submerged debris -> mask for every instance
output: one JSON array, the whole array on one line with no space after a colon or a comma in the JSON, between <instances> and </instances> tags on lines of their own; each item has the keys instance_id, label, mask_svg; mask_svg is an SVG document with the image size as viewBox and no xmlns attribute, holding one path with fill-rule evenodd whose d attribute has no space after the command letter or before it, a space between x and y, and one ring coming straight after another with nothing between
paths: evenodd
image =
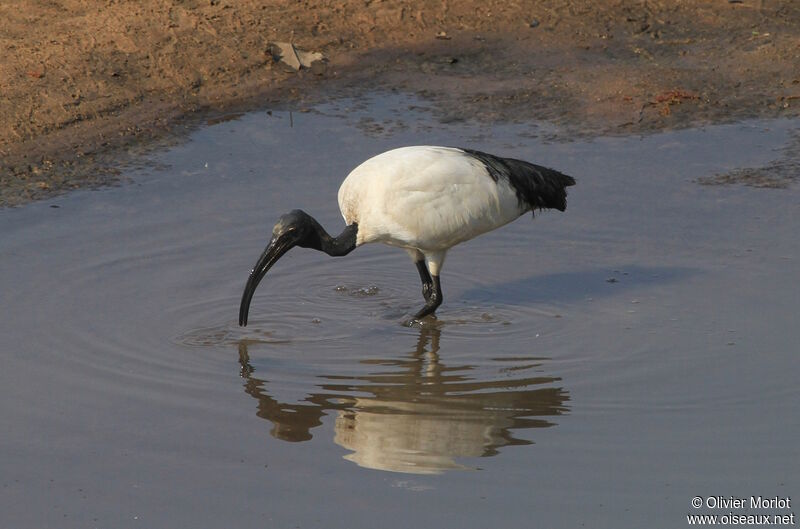
<instances>
[{"instance_id":1,"label":"submerged debris","mask_svg":"<svg viewBox=\"0 0 800 529\"><path fill-rule=\"evenodd\" d=\"M379 287L375 285L371 285L364 287L349 287L345 285L339 285L335 286L334 291L345 294L346 294L352 297L369 297L377 295L380 291Z\"/></svg>"}]
</instances>

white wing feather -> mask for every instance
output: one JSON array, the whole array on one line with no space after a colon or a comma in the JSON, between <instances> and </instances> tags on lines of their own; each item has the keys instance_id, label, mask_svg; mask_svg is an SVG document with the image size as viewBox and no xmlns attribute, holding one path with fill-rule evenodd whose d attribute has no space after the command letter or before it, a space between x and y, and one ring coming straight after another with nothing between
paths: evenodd
<instances>
[{"instance_id":1,"label":"white wing feather","mask_svg":"<svg viewBox=\"0 0 800 529\"><path fill-rule=\"evenodd\" d=\"M359 226L357 244L380 242L401 247L432 251L443 251L454 245L513 221L528 210L519 205L516 194L509 184L503 180L495 182L481 163L458 149L427 146L416 146L391 150L367 160L352 171L342 184L338 196L341 211L347 223L357 222Z\"/></svg>"}]
</instances>

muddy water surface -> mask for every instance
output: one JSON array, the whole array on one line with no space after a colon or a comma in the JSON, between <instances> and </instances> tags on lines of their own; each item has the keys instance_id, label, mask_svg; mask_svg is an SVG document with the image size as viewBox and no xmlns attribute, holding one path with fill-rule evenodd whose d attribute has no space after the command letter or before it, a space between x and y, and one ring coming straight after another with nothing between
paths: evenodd
<instances>
[{"instance_id":1,"label":"muddy water surface","mask_svg":"<svg viewBox=\"0 0 800 529\"><path fill-rule=\"evenodd\" d=\"M798 190L697 185L695 179L743 167L761 167L776 159L798 124L790 121L754 122L652 136L553 144L546 127L436 124L409 99L380 97L366 103L341 102L312 113L255 113L211 125L127 176L125 184L0 211L1 343L0 398L0 519L2 527L485 527L489 526L608 527L683 526L695 495L800 496L798 360ZM445 299L437 320L413 329L400 325L422 302L416 271L404 252L386 247L365 247L340 260L297 248L275 266L254 296L249 327L237 327L238 301L247 276L280 213L300 206L336 232L342 227L335 196L342 177L363 159L392 147L420 143L463 145L550 165L577 177L566 210L524 218L451 251L442 276Z\"/></svg>"}]
</instances>

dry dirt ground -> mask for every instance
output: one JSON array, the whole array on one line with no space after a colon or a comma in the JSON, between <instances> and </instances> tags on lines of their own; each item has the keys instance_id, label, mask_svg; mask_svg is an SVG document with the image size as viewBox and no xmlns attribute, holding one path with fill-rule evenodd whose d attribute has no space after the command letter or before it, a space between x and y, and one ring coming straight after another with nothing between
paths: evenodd
<instances>
[{"instance_id":1,"label":"dry dirt ground","mask_svg":"<svg viewBox=\"0 0 800 529\"><path fill-rule=\"evenodd\" d=\"M569 136L638 133L755 117L800 116L800 3L796 0L628 0L455 1L387 0L3 0L0 4L0 207L14 205L72 188L106 183L130 152L183 132L200 118L231 111L270 107L299 108L327 99L392 88L415 93L432 102L439 120L546 120L557 124ZM269 43L288 40L301 48L324 53L328 62L295 72L274 61Z\"/></svg>"}]
</instances>

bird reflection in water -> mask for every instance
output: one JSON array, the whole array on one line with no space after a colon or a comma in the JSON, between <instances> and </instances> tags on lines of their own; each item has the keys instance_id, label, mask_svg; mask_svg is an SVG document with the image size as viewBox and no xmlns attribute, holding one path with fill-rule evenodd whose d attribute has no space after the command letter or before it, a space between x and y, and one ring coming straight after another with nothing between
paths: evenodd
<instances>
[{"instance_id":1,"label":"bird reflection in water","mask_svg":"<svg viewBox=\"0 0 800 529\"><path fill-rule=\"evenodd\" d=\"M272 436L287 441L305 441L312 438L311 429L322 424L322 417L336 411L334 442L353 452L344 458L366 468L417 474L435 474L451 469L469 469L455 459L496 455L502 446L533 444L530 440L514 437L517 430L555 426L550 418L568 412L568 393L557 385L559 378L547 376L518 376L540 370L543 358L495 358L501 366L495 376L487 380L468 377L475 365L448 366L439 360L441 328L422 327L416 346L406 357L390 359L366 359L361 363L377 367L375 372L358 376L322 375L327 382L317 387L321 390L308 395L302 404L281 403L268 393L268 380L257 377L249 359L247 340L239 342L241 374L245 381L245 391L259 402L257 415L273 423Z\"/></svg>"}]
</instances>

